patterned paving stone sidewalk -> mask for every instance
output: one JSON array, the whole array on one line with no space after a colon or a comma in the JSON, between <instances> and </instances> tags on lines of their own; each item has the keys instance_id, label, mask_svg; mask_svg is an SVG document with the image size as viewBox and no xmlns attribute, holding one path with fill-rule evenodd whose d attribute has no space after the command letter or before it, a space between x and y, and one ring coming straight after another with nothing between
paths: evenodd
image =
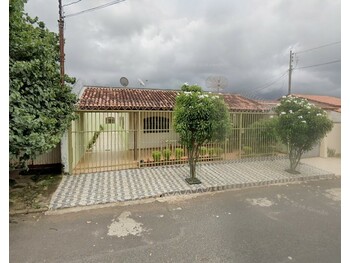
<instances>
[{"instance_id":1,"label":"patterned paving stone sidewalk","mask_svg":"<svg viewBox=\"0 0 350 263\"><path fill-rule=\"evenodd\" d=\"M235 188L239 188L296 181L329 178L333 178L334 174L306 164L301 163L299 168L300 174L290 174L285 171L289 164L289 159L280 159L250 160L229 161L214 163L208 163L198 164L197 169L197 176L202 182L202 184L196 185L189 185L185 182L185 178L189 176L189 169L188 165L182 165L136 169L80 175L70 175L64 176L59 186L53 196L50 203L49 209L53 210L57 209L92 205L121 202L155 197L206 192Z\"/></svg>"}]
</instances>

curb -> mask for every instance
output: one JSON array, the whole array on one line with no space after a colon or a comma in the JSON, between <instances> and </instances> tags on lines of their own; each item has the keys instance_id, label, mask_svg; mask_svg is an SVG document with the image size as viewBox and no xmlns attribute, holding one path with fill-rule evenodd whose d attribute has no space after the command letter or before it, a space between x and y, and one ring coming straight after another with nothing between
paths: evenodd
<instances>
[{"instance_id":1,"label":"curb","mask_svg":"<svg viewBox=\"0 0 350 263\"><path fill-rule=\"evenodd\" d=\"M10 217L11 216L21 214L25 214L36 213L45 212L49 210L48 208L42 208L38 209L30 209L14 210L9 212Z\"/></svg>"},{"instance_id":2,"label":"curb","mask_svg":"<svg viewBox=\"0 0 350 263\"><path fill-rule=\"evenodd\" d=\"M138 198L132 199L127 199L114 202L97 203L88 205L78 206L64 207L53 209L52 208L44 209L46 215L52 215L58 213L70 212L75 209L82 210L95 209L101 207L106 207L118 205L124 206L137 204L140 202L152 202L159 198L177 196L184 196L194 194L198 194L228 190L233 189L242 189L254 187L266 186L280 184L286 184L296 182L300 182L320 180L339 178L340 177L331 173L329 174L297 177L278 179L263 181L244 183L225 185L212 186L204 188L181 190L172 191L161 193L156 195L146 196ZM40 212L37 209L36 212Z\"/></svg>"},{"instance_id":3,"label":"curb","mask_svg":"<svg viewBox=\"0 0 350 263\"><path fill-rule=\"evenodd\" d=\"M338 178L339 177L334 174L326 174L324 175L308 176L293 178L278 179L274 180L254 182L245 183L237 184L225 185L217 186L213 186L205 188L201 188L193 190L185 190L173 191L162 194L161 197L164 196L171 196L189 194L193 194L211 192L227 190L232 189L241 189L253 187L265 186L279 184L284 184L292 182L305 181L310 181L328 179ZM153 198L157 196L152 196Z\"/></svg>"}]
</instances>

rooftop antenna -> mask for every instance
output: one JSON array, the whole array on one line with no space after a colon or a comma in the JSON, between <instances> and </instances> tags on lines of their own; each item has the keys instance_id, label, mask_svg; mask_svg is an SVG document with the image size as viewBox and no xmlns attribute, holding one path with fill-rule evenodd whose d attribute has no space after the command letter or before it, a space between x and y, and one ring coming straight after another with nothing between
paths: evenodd
<instances>
[{"instance_id":1,"label":"rooftop antenna","mask_svg":"<svg viewBox=\"0 0 350 263\"><path fill-rule=\"evenodd\" d=\"M139 77L138 80L141 86L145 86L145 84Z\"/></svg>"},{"instance_id":2,"label":"rooftop antenna","mask_svg":"<svg viewBox=\"0 0 350 263\"><path fill-rule=\"evenodd\" d=\"M121 85L124 87L126 87L129 83L128 79L125 77L121 77L120 80Z\"/></svg>"},{"instance_id":3,"label":"rooftop antenna","mask_svg":"<svg viewBox=\"0 0 350 263\"><path fill-rule=\"evenodd\" d=\"M226 77L222 76L209 76L206 80L206 84L207 88L212 89L218 92L218 93L227 87L228 83L228 81Z\"/></svg>"}]
</instances>

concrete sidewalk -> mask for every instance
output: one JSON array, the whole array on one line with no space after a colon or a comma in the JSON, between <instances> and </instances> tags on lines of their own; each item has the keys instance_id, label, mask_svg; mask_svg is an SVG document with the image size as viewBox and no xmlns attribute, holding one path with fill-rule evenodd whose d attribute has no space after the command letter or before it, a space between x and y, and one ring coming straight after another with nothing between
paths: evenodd
<instances>
[{"instance_id":1,"label":"concrete sidewalk","mask_svg":"<svg viewBox=\"0 0 350 263\"><path fill-rule=\"evenodd\" d=\"M340 176L341 174L341 158L332 157L324 158L318 157L314 157L312 158L305 158L301 159L301 161L302 163L310 165L330 172L336 175L336 176Z\"/></svg>"},{"instance_id":2,"label":"concrete sidewalk","mask_svg":"<svg viewBox=\"0 0 350 263\"><path fill-rule=\"evenodd\" d=\"M303 160L298 169L301 173L296 175L285 172L285 169L289 167L289 160L285 158L271 159L273 158L264 158L266 159L228 161L222 162L197 164L197 176L202 182L202 184L196 185L189 185L185 182L185 178L189 176L189 169L188 165L179 165L126 170L100 173L75 175L64 176L59 186L53 196L50 203L49 210L111 203L145 199L166 196L208 192L227 189L248 187L266 185L296 181L322 179L331 178L335 176L335 172L321 169L314 167L322 167L312 158ZM307 162L313 162L314 166L309 165ZM321 160L323 164L326 161Z\"/></svg>"}]
</instances>

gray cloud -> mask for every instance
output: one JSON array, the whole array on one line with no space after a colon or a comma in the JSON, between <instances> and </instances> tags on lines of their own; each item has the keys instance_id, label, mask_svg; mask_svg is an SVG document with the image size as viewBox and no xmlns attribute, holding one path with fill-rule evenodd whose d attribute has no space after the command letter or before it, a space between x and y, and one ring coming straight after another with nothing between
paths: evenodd
<instances>
[{"instance_id":1,"label":"gray cloud","mask_svg":"<svg viewBox=\"0 0 350 263\"><path fill-rule=\"evenodd\" d=\"M245 1L198 1L125 0L127 1L97 11L66 18L65 37L66 71L69 75L77 77L86 85L106 85L119 86L119 80L123 75L129 79L129 87L141 87L137 79L142 78L148 88L159 88L178 89L183 82L196 83L206 88L205 79L211 75L224 75L228 80L229 84L226 90L260 98L276 98L287 93L287 75L280 78L288 69L289 50L297 51L294 67L303 67L340 59L340 43L300 54L297 52L340 40L340 0L270 1L249 0ZM293 92L325 95L340 96L340 62L332 64L295 70L292 79ZM38 16L53 31L57 32L58 7L56 1L30 0L26 6L27 12L32 16ZM65 8L65 15L74 13L95 6L97 1L83 1ZM111 0L98 1L101 5ZM70 3L66 0L64 4Z\"/></svg>"}]
</instances>

